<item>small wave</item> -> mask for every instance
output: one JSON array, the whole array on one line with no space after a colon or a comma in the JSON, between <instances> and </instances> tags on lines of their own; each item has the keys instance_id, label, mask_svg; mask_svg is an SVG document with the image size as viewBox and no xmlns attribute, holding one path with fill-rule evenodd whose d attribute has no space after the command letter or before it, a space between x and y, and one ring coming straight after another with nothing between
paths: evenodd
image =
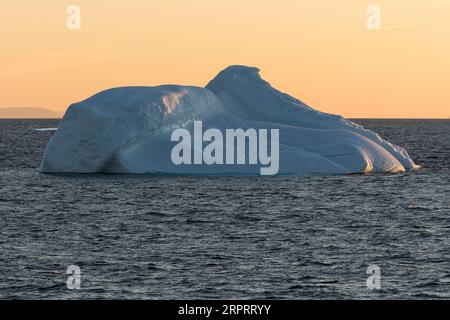
<instances>
[{"instance_id":1,"label":"small wave","mask_svg":"<svg viewBox=\"0 0 450 320\"><path fill-rule=\"evenodd\" d=\"M55 131L58 129L56 128L33 128L34 131L44 132L47 131Z\"/></svg>"}]
</instances>

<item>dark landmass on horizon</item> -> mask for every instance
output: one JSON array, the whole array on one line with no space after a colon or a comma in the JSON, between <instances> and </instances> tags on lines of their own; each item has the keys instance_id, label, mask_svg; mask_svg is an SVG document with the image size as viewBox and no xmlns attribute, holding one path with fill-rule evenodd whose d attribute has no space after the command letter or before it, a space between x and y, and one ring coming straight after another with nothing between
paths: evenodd
<instances>
[{"instance_id":1,"label":"dark landmass on horizon","mask_svg":"<svg viewBox=\"0 0 450 320\"><path fill-rule=\"evenodd\" d=\"M13 108L0 108L0 118L5 119L39 119L52 118L59 119L63 117L63 112L58 112L43 108L15 107Z\"/></svg>"}]
</instances>

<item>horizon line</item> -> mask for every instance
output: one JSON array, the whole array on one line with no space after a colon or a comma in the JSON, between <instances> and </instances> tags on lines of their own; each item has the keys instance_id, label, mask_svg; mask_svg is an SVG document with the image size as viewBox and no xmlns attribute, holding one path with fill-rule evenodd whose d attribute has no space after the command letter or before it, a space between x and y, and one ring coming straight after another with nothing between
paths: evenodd
<instances>
[{"instance_id":1,"label":"horizon line","mask_svg":"<svg viewBox=\"0 0 450 320\"><path fill-rule=\"evenodd\" d=\"M446 117L390 117L343 117L344 119L351 120L450 120L450 117L444 118ZM0 120L63 120L63 117L29 117L0 117Z\"/></svg>"}]
</instances>

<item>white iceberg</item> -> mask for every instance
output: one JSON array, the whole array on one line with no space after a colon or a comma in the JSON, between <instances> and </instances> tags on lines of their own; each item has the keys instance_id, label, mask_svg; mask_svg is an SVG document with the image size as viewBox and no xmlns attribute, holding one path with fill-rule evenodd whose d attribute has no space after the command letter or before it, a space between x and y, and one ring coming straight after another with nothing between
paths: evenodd
<instances>
[{"instance_id":1,"label":"white iceberg","mask_svg":"<svg viewBox=\"0 0 450 320\"><path fill-rule=\"evenodd\" d=\"M221 72L204 88L187 86L169 85L154 87L127 87L110 89L97 94L87 100L71 105L46 148L40 170L46 173L156 173L179 174L259 174L260 165L175 165L171 159L171 151L175 144L171 139L171 133L179 127L193 132L194 121L202 121L204 128L216 128L224 130L230 128L279 129L279 174L341 174L379 172L400 172L417 168L405 149L383 140L379 135L341 117L316 111L298 100L273 88L259 76L259 69L245 66L231 66Z\"/></svg>"}]
</instances>

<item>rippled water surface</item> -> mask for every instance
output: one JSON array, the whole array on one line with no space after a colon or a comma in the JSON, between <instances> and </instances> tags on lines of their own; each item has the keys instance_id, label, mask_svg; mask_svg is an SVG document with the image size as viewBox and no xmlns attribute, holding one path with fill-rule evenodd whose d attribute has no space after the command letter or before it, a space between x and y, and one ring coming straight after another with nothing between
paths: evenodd
<instances>
[{"instance_id":1,"label":"rippled water surface","mask_svg":"<svg viewBox=\"0 0 450 320\"><path fill-rule=\"evenodd\" d=\"M84 298L170 299L175 298L281 298L285 299L326 298L450 298L450 120L356 120L361 124L376 131L391 141L406 147L414 159L424 167L421 171L392 175L370 175L256 178L244 177L177 177L117 175L42 175L37 172L44 148L52 132L37 132L33 128L57 127L57 120L0 120L0 298L43 298L47 299ZM373 263L381 268L381 290L371 291L366 287L367 267ZM69 264L81 267L81 290L66 289L66 271Z\"/></svg>"}]
</instances>

